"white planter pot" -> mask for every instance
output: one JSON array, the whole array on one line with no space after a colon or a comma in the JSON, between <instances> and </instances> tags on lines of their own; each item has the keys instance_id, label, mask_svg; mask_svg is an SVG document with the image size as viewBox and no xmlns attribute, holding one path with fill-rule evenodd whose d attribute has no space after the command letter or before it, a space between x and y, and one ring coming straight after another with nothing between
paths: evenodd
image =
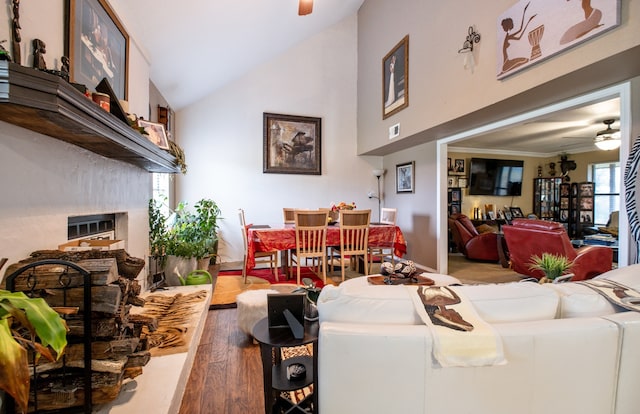
<instances>
[{"instance_id":1,"label":"white planter pot","mask_svg":"<svg viewBox=\"0 0 640 414\"><path fill-rule=\"evenodd\" d=\"M179 277L186 278L186 276L197 268L197 261L195 257L188 258L169 255L167 258L165 269L165 276L167 285L172 286L180 286L181 284Z\"/></svg>"}]
</instances>

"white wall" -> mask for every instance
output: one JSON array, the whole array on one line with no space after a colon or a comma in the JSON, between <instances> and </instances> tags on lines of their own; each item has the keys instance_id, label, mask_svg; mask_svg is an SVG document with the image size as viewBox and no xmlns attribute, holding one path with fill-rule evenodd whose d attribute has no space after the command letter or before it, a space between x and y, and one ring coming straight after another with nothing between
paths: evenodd
<instances>
[{"instance_id":1,"label":"white wall","mask_svg":"<svg viewBox=\"0 0 640 414\"><path fill-rule=\"evenodd\" d=\"M377 200L367 198L367 191L376 191L376 180L371 171L380 165L378 156L370 160L356 156L356 78L357 18L352 16L268 62L219 91L177 113L177 141L185 150L188 167L187 176L177 178L177 200L187 200L192 206L199 198L210 197L220 205L224 218L221 230L220 259L225 262L242 260L242 241L237 212L238 207L245 209L247 221L254 223L282 223L282 207L311 208L328 207L331 202L355 201L359 208L372 208L373 220L377 220ZM264 112L317 117L322 118L322 175L263 174L263 116Z\"/></svg>"},{"instance_id":2,"label":"white wall","mask_svg":"<svg viewBox=\"0 0 640 414\"><path fill-rule=\"evenodd\" d=\"M123 237L127 238L127 250L132 256L145 258L148 250L148 228L147 207L151 192L151 174L135 166L107 158L55 139L0 121L0 257L7 257L10 263L26 258L32 251L42 249L55 249L67 240L67 217L75 215L127 212ZM64 50L64 0L31 0L21 3L22 65L31 64L31 40L38 37L47 43L46 63L48 68L56 68ZM132 41L130 51L129 94L132 112L148 113L148 63ZM0 20L10 22L12 15L9 1L6 7L0 8ZM11 39L11 32L3 25L0 31L0 39ZM144 271L139 278L143 281Z\"/></svg>"}]
</instances>

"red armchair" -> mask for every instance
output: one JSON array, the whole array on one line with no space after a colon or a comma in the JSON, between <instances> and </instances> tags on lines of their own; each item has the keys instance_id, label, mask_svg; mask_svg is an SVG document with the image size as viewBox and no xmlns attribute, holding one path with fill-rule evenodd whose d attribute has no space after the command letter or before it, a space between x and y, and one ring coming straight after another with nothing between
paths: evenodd
<instances>
[{"instance_id":1,"label":"red armchair","mask_svg":"<svg viewBox=\"0 0 640 414\"><path fill-rule=\"evenodd\" d=\"M469 218L463 214L453 214L448 219L448 224L454 241L459 251L464 254L466 258L475 260L490 261L498 261L497 238L497 234L493 233L479 233Z\"/></svg>"},{"instance_id":2,"label":"red armchair","mask_svg":"<svg viewBox=\"0 0 640 414\"><path fill-rule=\"evenodd\" d=\"M544 253L559 254L567 257L574 262L570 272L576 275L570 280L575 281L589 279L610 270L612 266L613 252L611 248L600 246L587 246L576 249L572 245L567 233L562 224L556 222L540 220L516 219L509 225L502 226L511 262L511 268L518 273L540 279L544 274L538 270L529 270L532 255L540 256Z\"/></svg>"}]
</instances>

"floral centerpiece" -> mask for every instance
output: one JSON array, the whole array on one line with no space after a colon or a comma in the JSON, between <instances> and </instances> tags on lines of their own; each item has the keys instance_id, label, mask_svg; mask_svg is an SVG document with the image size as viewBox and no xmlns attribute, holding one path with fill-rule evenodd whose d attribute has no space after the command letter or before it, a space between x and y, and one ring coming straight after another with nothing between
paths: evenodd
<instances>
[{"instance_id":1,"label":"floral centerpiece","mask_svg":"<svg viewBox=\"0 0 640 414\"><path fill-rule=\"evenodd\" d=\"M341 202L337 204L333 203L331 205L329 215L329 223L332 223L337 221L339 217L339 211L342 210L352 210L356 209L356 205L354 201L349 204L346 203L342 201Z\"/></svg>"}]
</instances>

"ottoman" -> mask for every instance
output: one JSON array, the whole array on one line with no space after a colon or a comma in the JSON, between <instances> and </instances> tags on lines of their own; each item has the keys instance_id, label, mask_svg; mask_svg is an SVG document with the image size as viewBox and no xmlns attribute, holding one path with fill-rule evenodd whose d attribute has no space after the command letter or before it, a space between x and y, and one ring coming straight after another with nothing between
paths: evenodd
<instances>
[{"instance_id":1,"label":"ottoman","mask_svg":"<svg viewBox=\"0 0 640 414\"><path fill-rule=\"evenodd\" d=\"M267 295L280 293L279 291L271 289L261 289L257 290L249 290L237 295L236 300L237 306L238 324L241 330L251 337L253 328L258 321L268 316L267 307Z\"/></svg>"}]
</instances>

